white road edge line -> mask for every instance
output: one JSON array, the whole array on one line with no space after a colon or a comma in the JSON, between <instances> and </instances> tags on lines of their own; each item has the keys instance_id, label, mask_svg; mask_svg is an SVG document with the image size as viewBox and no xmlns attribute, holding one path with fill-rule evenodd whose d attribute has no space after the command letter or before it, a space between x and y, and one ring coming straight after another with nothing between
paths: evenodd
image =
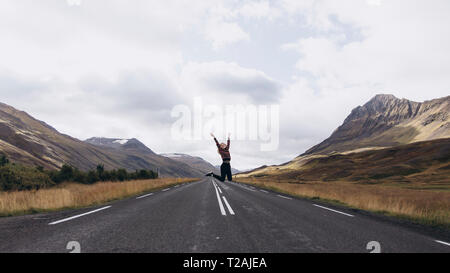
<instances>
[{"instance_id":1,"label":"white road edge line","mask_svg":"<svg viewBox=\"0 0 450 273\"><path fill-rule=\"evenodd\" d=\"M292 198L280 195L276 195L279 197L284 198L290 200L292 200Z\"/></svg>"},{"instance_id":2,"label":"white road edge line","mask_svg":"<svg viewBox=\"0 0 450 273\"><path fill-rule=\"evenodd\" d=\"M234 211L233 210L225 197L226 196L222 196L223 199L225 204L227 207L231 215L235 215Z\"/></svg>"},{"instance_id":3,"label":"white road edge line","mask_svg":"<svg viewBox=\"0 0 450 273\"><path fill-rule=\"evenodd\" d=\"M221 200L220 197L219 193L216 186L214 186L216 193L220 209L222 215L226 216L226 212L223 205Z\"/></svg>"},{"instance_id":4,"label":"white road edge line","mask_svg":"<svg viewBox=\"0 0 450 273\"><path fill-rule=\"evenodd\" d=\"M315 204L313 204L314 206L324 209L334 212L344 215L351 217L354 217L354 215L349 214L345 213L335 210L325 207Z\"/></svg>"},{"instance_id":5,"label":"white road edge line","mask_svg":"<svg viewBox=\"0 0 450 273\"><path fill-rule=\"evenodd\" d=\"M166 188L166 189L161 190L164 192L170 190L170 188Z\"/></svg>"},{"instance_id":6,"label":"white road edge line","mask_svg":"<svg viewBox=\"0 0 450 273\"><path fill-rule=\"evenodd\" d=\"M443 241L435 240L435 242L449 246L450 246L450 243L445 242Z\"/></svg>"},{"instance_id":7,"label":"white road edge line","mask_svg":"<svg viewBox=\"0 0 450 273\"><path fill-rule=\"evenodd\" d=\"M268 191L262 190L260 190L261 192L268 193Z\"/></svg>"},{"instance_id":8,"label":"white road edge line","mask_svg":"<svg viewBox=\"0 0 450 273\"><path fill-rule=\"evenodd\" d=\"M49 225L53 225L57 224L71 220L87 215L103 210L110 208L112 206L105 206L107 207L100 208L92 211L77 215L63 219L49 223Z\"/></svg>"},{"instance_id":9,"label":"white road edge line","mask_svg":"<svg viewBox=\"0 0 450 273\"><path fill-rule=\"evenodd\" d=\"M148 193L150 194L146 194L138 197L135 199L139 199L147 197L153 195L153 193Z\"/></svg>"},{"instance_id":10,"label":"white road edge line","mask_svg":"<svg viewBox=\"0 0 450 273\"><path fill-rule=\"evenodd\" d=\"M217 184L216 186L218 189L221 195L222 194L223 194L219 186Z\"/></svg>"}]
</instances>

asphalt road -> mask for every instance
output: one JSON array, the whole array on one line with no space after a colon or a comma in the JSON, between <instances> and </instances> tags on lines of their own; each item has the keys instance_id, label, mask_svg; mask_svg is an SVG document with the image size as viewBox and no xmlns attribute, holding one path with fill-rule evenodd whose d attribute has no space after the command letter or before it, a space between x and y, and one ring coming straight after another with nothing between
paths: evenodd
<instances>
[{"instance_id":1,"label":"asphalt road","mask_svg":"<svg viewBox=\"0 0 450 273\"><path fill-rule=\"evenodd\" d=\"M370 252L378 249L382 252L443 252L450 253L449 234L432 235L389 221L350 209L340 208L291 197L241 184L227 182L223 183L208 177L200 181L166 189L147 195L139 196L92 208L5 218L0 218L0 252L68 252L78 249L78 243L81 252L143 252L184 253L188 252L203 253L230 253L267 252L271 253L338 252Z\"/></svg>"}]
</instances>

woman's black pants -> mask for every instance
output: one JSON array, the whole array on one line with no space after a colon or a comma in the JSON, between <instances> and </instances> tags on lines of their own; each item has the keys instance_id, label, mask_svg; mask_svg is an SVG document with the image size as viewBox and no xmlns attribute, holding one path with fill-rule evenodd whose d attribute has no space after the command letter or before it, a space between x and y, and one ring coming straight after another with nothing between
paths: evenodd
<instances>
[{"instance_id":1,"label":"woman's black pants","mask_svg":"<svg viewBox=\"0 0 450 273\"><path fill-rule=\"evenodd\" d=\"M213 178L214 177L219 180L223 182L224 182L226 177L227 177L228 181L232 181L232 176L231 167L230 163L222 163L221 168L220 166L221 171L221 175L220 176L215 174L213 174Z\"/></svg>"}]
</instances>

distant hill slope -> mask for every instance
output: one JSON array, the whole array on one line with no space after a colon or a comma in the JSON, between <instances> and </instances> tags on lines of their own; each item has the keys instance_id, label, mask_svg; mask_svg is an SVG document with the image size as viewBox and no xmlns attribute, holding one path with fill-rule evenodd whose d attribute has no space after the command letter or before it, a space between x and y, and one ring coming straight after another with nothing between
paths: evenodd
<instances>
[{"instance_id":1,"label":"distant hill slope","mask_svg":"<svg viewBox=\"0 0 450 273\"><path fill-rule=\"evenodd\" d=\"M242 177L266 177L291 178L299 180L308 179L316 180L363 179L372 179L397 172L400 176L414 170L425 175L434 163L436 167L435 179L440 175L447 175L450 150L450 96L420 103L398 98L392 95L377 95L363 106L355 108L340 127L336 129L330 137L291 161L277 166L264 166L238 175Z\"/></svg>"},{"instance_id":2,"label":"distant hill slope","mask_svg":"<svg viewBox=\"0 0 450 273\"><path fill-rule=\"evenodd\" d=\"M168 153L166 154L161 154L161 155L169 158L178 162L184 163L197 170L203 174L203 175L212 171L215 171L215 167L211 164L202 158L180 153Z\"/></svg>"},{"instance_id":3,"label":"distant hill slope","mask_svg":"<svg viewBox=\"0 0 450 273\"><path fill-rule=\"evenodd\" d=\"M180 153L168 153L164 154L160 154L162 155L177 161L180 162L185 163L191 167L198 170L203 174L206 174L210 172L216 172L220 171L220 165L215 166L210 163L202 158ZM238 169L232 168L232 174L236 174L240 172Z\"/></svg>"},{"instance_id":4,"label":"distant hill slope","mask_svg":"<svg viewBox=\"0 0 450 273\"><path fill-rule=\"evenodd\" d=\"M336 129L331 136L319 144L306 151L303 155L318 154L327 154L335 152L342 152L355 150L363 148L380 148L412 143L416 142L450 137L450 96L420 103L411 101L404 99L399 99L392 95L377 95L364 105L354 109L341 126Z\"/></svg>"},{"instance_id":5,"label":"distant hill slope","mask_svg":"<svg viewBox=\"0 0 450 273\"><path fill-rule=\"evenodd\" d=\"M236 174L241 172L241 171L232 167L232 169L231 167L232 174ZM215 167L217 171L220 171L221 165L216 165Z\"/></svg>"},{"instance_id":6,"label":"distant hill slope","mask_svg":"<svg viewBox=\"0 0 450 273\"><path fill-rule=\"evenodd\" d=\"M4 153L14 162L18 162L30 165L36 165L51 169L55 169L60 167L64 164L69 164L82 170L94 169L97 164L104 164L107 169L120 168L125 168L129 170L142 169L159 169L162 176L189 177L195 177L200 176L200 173L186 165L156 154L135 139L121 149L110 147L103 147L84 142L66 135L62 134L44 122L35 119L26 113L5 104L0 103L0 152Z\"/></svg>"}]
</instances>

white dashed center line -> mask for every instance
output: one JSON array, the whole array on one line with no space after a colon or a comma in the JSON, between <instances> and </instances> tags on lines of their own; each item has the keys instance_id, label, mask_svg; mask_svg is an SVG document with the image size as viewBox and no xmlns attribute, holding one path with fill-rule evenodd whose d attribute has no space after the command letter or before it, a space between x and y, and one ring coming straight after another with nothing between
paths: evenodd
<instances>
[{"instance_id":1,"label":"white dashed center line","mask_svg":"<svg viewBox=\"0 0 450 273\"><path fill-rule=\"evenodd\" d=\"M233 210L227 200L223 195L222 197L223 199L225 204L229 211L231 215L235 215L234 211Z\"/></svg>"},{"instance_id":2,"label":"white dashed center line","mask_svg":"<svg viewBox=\"0 0 450 273\"><path fill-rule=\"evenodd\" d=\"M221 189L216 182L211 179L213 185L215 189L221 213L224 216L226 216L226 211L224 207L223 203L225 203L225 205L227 208L230 214L231 215L235 215L235 213L231 207L225 196L222 196L223 200L223 202L222 204L221 195L219 195L223 193ZM221 193L219 194L219 191Z\"/></svg>"},{"instance_id":3,"label":"white dashed center line","mask_svg":"<svg viewBox=\"0 0 450 273\"><path fill-rule=\"evenodd\" d=\"M220 197L219 193L216 186L214 184L215 192L216 190L217 199L219 204L220 210L222 215L226 216L226 212L223 205L221 200Z\"/></svg>"}]
</instances>

